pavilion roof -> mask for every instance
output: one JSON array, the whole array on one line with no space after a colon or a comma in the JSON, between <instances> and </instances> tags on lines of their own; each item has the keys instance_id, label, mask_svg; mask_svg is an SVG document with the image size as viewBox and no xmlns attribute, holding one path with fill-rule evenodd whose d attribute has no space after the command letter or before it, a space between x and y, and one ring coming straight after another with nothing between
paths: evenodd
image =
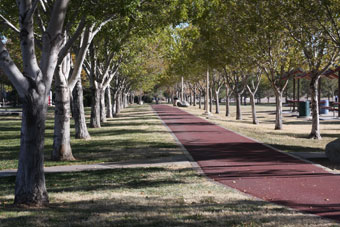
<instances>
[{"instance_id":1,"label":"pavilion roof","mask_svg":"<svg viewBox=\"0 0 340 227\"><path fill-rule=\"evenodd\" d=\"M297 69L292 71L283 76L282 80L283 79L288 79L292 77L293 77L296 79L311 79L311 73L309 72L305 72L301 69L299 68ZM320 76L322 77L326 77L330 79L338 79L339 77L340 76L336 73L340 71L340 66L338 66L334 69L329 69L324 73Z\"/></svg>"}]
</instances>

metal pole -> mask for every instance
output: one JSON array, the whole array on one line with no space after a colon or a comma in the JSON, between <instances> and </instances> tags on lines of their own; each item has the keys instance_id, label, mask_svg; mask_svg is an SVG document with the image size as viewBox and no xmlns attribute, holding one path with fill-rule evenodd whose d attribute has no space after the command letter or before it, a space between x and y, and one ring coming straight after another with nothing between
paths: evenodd
<instances>
[{"instance_id":1,"label":"metal pole","mask_svg":"<svg viewBox=\"0 0 340 227\"><path fill-rule=\"evenodd\" d=\"M296 101L295 103L296 99L296 80L294 76L293 81L293 112L297 111L296 110Z\"/></svg>"},{"instance_id":2,"label":"metal pole","mask_svg":"<svg viewBox=\"0 0 340 227\"><path fill-rule=\"evenodd\" d=\"M182 75L181 80L181 102L185 101L184 100L184 78Z\"/></svg>"},{"instance_id":3,"label":"metal pole","mask_svg":"<svg viewBox=\"0 0 340 227\"><path fill-rule=\"evenodd\" d=\"M205 103L205 108L206 112L204 114L206 115L210 115L209 106L208 107L209 103L209 67L207 68L206 81L206 91L205 100L206 98Z\"/></svg>"}]
</instances>

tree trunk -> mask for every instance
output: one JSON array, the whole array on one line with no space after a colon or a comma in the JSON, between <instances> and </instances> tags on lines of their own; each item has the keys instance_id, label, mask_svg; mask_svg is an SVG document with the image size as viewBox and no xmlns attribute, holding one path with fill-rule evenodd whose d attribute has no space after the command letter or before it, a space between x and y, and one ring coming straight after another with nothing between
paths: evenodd
<instances>
[{"instance_id":1,"label":"tree trunk","mask_svg":"<svg viewBox=\"0 0 340 227\"><path fill-rule=\"evenodd\" d=\"M220 110L219 112L219 91L215 91L216 106L216 114L219 114Z\"/></svg>"},{"instance_id":2,"label":"tree trunk","mask_svg":"<svg viewBox=\"0 0 340 227\"><path fill-rule=\"evenodd\" d=\"M72 93L73 99L73 106L72 104L73 112L73 116L75 123L75 138L80 139L90 139L90 136L87 127L86 123L84 106L83 99L83 91L81 82L81 78L79 78L74 88Z\"/></svg>"},{"instance_id":3,"label":"tree trunk","mask_svg":"<svg viewBox=\"0 0 340 227\"><path fill-rule=\"evenodd\" d=\"M196 93L196 89L194 89L193 94L193 106L196 106L196 101L197 97Z\"/></svg>"},{"instance_id":4,"label":"tree trunk","mask_svg":"<svg viewBox=\"0 0 340 227\"><path fill-rule=\"evenodd\" d=\"M111 119L112 117L113 119L112 103L111 94L111 90L110 86L108 86L105 93L106 95L106 112L107 110L106 114L107 118Z\"/></svg>"},{"instance_id":5,"label":"tree trunk","mask_svg":"<svg viewBox=\"0 0 340 227\"><path fill-rule=\"evenodd\" d=\"M202 107L202 95L200 91L199 96L199 109L203 108Z\"/></svg>"},{"instance_id":6,"label":"tree trunk","mask_svg":"<svg viewBox=\"0 0 340 227\"><path fill-rule=\"evenodd\" d=\"M229 87L227 86L225 86L226 90L226 105L225 103L226 107L226 117L230 116L230 104L229 91Z\"/></svg>"},{"instance_id":7,"label":"tree trunk","mask_svg":"<svg viewBox=\"0 0 340 227\"><path fill-rule=\"evenodd\" d=\"M276 100L276 115L275 126L275 130L281 130L283 128L282 119L283 118L282 115L282 92L277 91L275 92Z\"/></svg>"},{"instance_id":8,"label":"tree trunk","mask_svg":"<svg viewBox=\"0 0 340 227\"><path fill-rule=\"evenodd\" d=\"M312 127L311 132L309 136L309 138L316 139L321 139L320 131L319 116L318 96L318 78L312 77L310 84L311 96L312 117Z\"/></svg>"},{"instance_id":9,"label":"tree trunk","mask_svg":"<svg viewBox=\"0 0 340 227\"><path fill-rule=\"evenodd\" d=\"M47 110L47 95L43 94L38 94L35 89L31 89L28 97L23 103L23 107L21 131L21 139L19 159L18 169L16 177L15 192L15 204L35 205L40 206L49 203L45 182L44 169L43 163L44 159L43 151L44 147L45 122Z\"/></svg>"},{"instance_id":10,"label":"tree trunk","mask_svg":"<svg viewBox=\"0 0 340 227\"><path fill-rule=\"evenodd\" d=\"M235 93L236 105L236 120L242 120L241 107L241 95L236 93L235 91L236 95Z\"/></svg>"},{"instance_id":11,"label":"tree trunk","mask_svg":"<svg viewBox=\"0 0 340 227\"><path fill-rule=\"evenodd\" d=\"M92 88L92 97L91 110L91 114L90 127L93 128L99 128L101 127L100 116L101 112L100 111L100 102L101 94L100 89L93 87Z\"/></svg>"},{"instance_id":12,"label":"tree trunk","mask_svg":"<svg viewBox=\"0 0 340 227\"><path fill-rule=\"evenodd\" d=\"M250 99L252 110L252 112L253 124L257 124L259 123L257 119L256 113L255 102L255 95L254 93L250 93Z\"/></svg>"},{"instance_id":13,"label":"tree trunk","mask_svg":"<svg viewBox=\"0 0 340 227\"><path fill-rule=\"evenodd\" d=\"M212 88L210 88L209 91L209 98L210 96L209 103L209 112L212 113L213 101L213 95Z\"/></svg>"},{"instance_id":14,"label":"tree trunk","mask_svg":"<svg viewBox=\"0 0 340 227\"><path fill-rule=\"evenodd\" d=\"M123 99L123 107L124 109L128 107L127 94L128 93L123 92L123 97L122 95Z\"/></svg>"},{"instance_id":15,"label":"tree trunk","mask_svg":"<svg viewBox=\"0 0 340 227\"><path fill-rule=\"evenodd\" d=\"M101 123L107 122L106 116L106 112L105 97L105 89L101 88L99 89L100 91L100 119Z\"/></svg>"},{"instance_id":16,"label":"tree trunk","mask_svg":"<svg viewBox=\"0 0 340 227\"><path fill-rule=\"evenodd\" d=\"M119 92L118 91L115 103L116 105L116 115L118 115L121 111L121 93Z\"/></svg>"},{"instance_id":17,"label":"tree trunk","mask_svg":"<svg viewBox=\"0 0 340 227\"><path fill-rule=\"evenodd\" d=\"M206 94L204 95L203 106L203 110L207 110L207 103Z\"/></svg>"},{"instance_id":18,"label":"tree trunk","mask_svg":"<svg viewBox=\"0 0 340 227\"><path fill-rule=\"evenodd\" d=\"M65 78L63 74L57 72L55 78L55 116L54 131L53 150L51 156L52 160L58 161L71 160L75 160L72 154L72 151L70 141L70 93Z\"/></svg>"},{"instance_id":19,"label":"tree trunk","mask_svg":"<svg viewBox=\"0 0 340 227\"><path fill-rule=\"evenodd\" d=\"M112 103L112 108L113 116L116 116L116 106L117 92L115 91L113 92Z\"/></svg>"}]
</instances>

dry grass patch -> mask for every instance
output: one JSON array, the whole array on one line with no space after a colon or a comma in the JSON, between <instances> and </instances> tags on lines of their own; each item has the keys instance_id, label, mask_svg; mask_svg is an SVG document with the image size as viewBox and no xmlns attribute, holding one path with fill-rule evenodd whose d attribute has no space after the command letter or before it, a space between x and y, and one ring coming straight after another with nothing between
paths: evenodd
<instances>
[{"instance_id":1,"label":"dry grass patch","mask_svg":"<svg viewBox=\"0 0 340 227\"><path fill-rule=\"evenodd\" d=\"M255 199L232 189L216 184L199 175L189 167L164 166L156 168L137 168L93 171L74 173L49 174L46 176L51 203L49 207L44 208L24 210L0 205L0 226L6 226L147 226L337 226L333 222L312 216L293 211L284 207ZM0 183L12 188L14 178L1 178ZM1 192L0 198L2 202L10 198L6 195L9 191Z\"/></svg>"}]
</instances>

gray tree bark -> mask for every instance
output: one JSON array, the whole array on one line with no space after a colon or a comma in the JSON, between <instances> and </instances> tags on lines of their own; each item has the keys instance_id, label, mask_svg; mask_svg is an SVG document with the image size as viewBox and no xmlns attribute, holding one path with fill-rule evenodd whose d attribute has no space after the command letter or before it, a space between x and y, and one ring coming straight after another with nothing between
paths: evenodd
<instances>
[{"instance_id":1,"label":"gray tree bark","mask_svg":"<svg viewBox=\"0 0 340 227\"><path fill-rule=\"evenodd\" d=\"M276 113L275 126L275 130L281 130L283 127L282 118L283 120L282 113L282 100L283 92L276 91L275 93L276 99Z\"/></svg>"},{"instance_id":2,"label":"gray tree bark","mask_svg":"<svg viewBox=\"0 0 340 227\"><path fill-rule=\"evenodd\" d=\"M252 114L253 124L259 124L259 122L256 115L255 99L255 94L250 92L250 99L252 111Z\"/></svg>"},{"instance_id":3,"label":"gray tree bark","mask_svg":"<svg viewBox=\"0 0 340 227\"><path fill-rule=\"evenodd\" d=\"M64 74L68 74L70 70L63 71L62 67L59 66L55 76L55 116L54 131L53 150L51 156L52 160L58 161L65 160L75 160L73 156L70 141L70 116L71 112L70 107L70 94L65 75Z\"/></svg>"},{"instance_id":4,"label":"gray tree bark","mask_svg":"<svg viewBox=\"0 0 340 227\"><path fill-rule=\"evenodd\" d=\"M44 95L45 91L39 91L32 89L30 93L31 97L23 100L23 107L21 133L21 141L18 170L17 172L15 188L15 198L14 203L17 204L38 205L38 206L46 204L49 202L45 182L44 169L43 164L44 158L43 154L44 142L45 122L47 110L47 100Z\"/></svg>"},{"instance_id":5,"label":"gray tree bark","mask_svg":"<svg viewBox=\"0 0 340 227\"><path fill-rule=\"evenodd\" d=\"M53 3L50 19L47 27L42 37L42 45L40 66L38 63L35 49L34 24L33 17L37 4L33 4L32 1L18 0L20 31L20 41L23 66L21 70L16 66L9 53L1 41L0 44L0 67L7 76L16 89L23 103L23 107L20 148L18 168L15 186L15 196L14 203L38 206L48 203L48 197L46 189L43 165L44 159L43 153L44 145L44 140L45 122L47 111L47 101L51 86L53 75L57 64L58 54L61 48L63 37L62 33L64 21L69 0L58 0Z\"/></svg>"},{"instance_id":6,"label":"gray tree bark","mask_svg":"<svg viewBox=\"0 0 340 227\"><path fill-rule=\"evenodd\" d=\"M118 90L115 103L116 105L116 116L120 114L121 110L121 92L119 91Z\"/></svg>"},{"instance_id":7,"label":"gray tree bark","mask_svg":"<svg viewBox=\"0 0 340 227\"><path fill-rule=\"evenodd\" d=\"M240 94L236 92L235 92L236 108L236 120L242 120L241 105L241 94Z\"/></svg>"},{"instance_id":8,"label":"gray tree bark","mask_svg":"<svg viewBox=\"0 0 340 227\"><path fill-rule=\"evenodd\" d=\"M203 108L202 107L202 96L200 91L199 93L199 109Z\"/></svg>"},{"instance_id":9,"label":"gray tree bark","mask_svg":"<svg viewBox=\"0 0 340 227\"><path fill-rule=\"evenodd\" d=\"M230 101L229 92L229 88L226 84L225 89L226 87L226 117L230 116Z\"/></svg>"},{"instance_id":10,"label":"gray tree bark","mask_svg":"<svg viewBox=\"0 0 340 227\"><path fill-rule=\"evenodd\" d=\"M106 116L106 112L105 97L105 91L106 89L101 88L99 92L100 92L100 119L101 123L107 122Z\"/></svg>"},{"instance_id":11,"label":"gray tree bark","mask_svg":"<svg viewBox=\"0 0 340 227\"><path fill-rule=\"evenodd\" d=\"M75 138L80 139L90 139L90 135L88 131L86 123L84 106L83 101L83 91L80 77L76 84L72 93L73 95L73 100L72 98L73 104L72 106L73 110L73 116L75 123Z\"/></svg>"},{"instance_id":12,"label":"gray tree bark","mask_svg":"<svg viewBox=\"0 0 340 227\"><path fill-rule=\"evenodd\" d=\"M219 112L219 105L220 107L219 100L219 90L218 90L216 91L215 92L216 106L216 114L219 114L220 110Z\"/></svg>"},{"instance_id":13,"label":"gray tree bark","mask_svg":"<svg viewBox=\"0 0 340 227\"><path fill-rule=\"evenodd\" d=\"M106 109L107 113L106 114L107 118L111 119L112 117L113 119L112 104L111 92L111 88L109 85L106 90L106 100L105 98L106 102Z\"/></svg>"},{"instance_id":14,"label":"gray tree bark","mask_svg":"<svg viewBox=\"0 0 340 227\"><path fill-rule=\"evenodd\" d=\"M193 106L196 106L197 100L196 87L197 86L194 86L193 97Z\"/></svg>"},{"instance_id":15,"label":"gray tree bark","mask_svg":"<svg viewBox=\"0 0 340 227\"><path fill-rule=\"evenodd\" d=\"M311 132L309 136L309 138L316 139L321 139L320 128L319 112L318 97L318 87L319 77L312 77L310 84L311 95L311 99L312 117L312 127Z\"/></svg>"},{"instance_id":16,"label":"gray tree bark","mask_svg":"<svg viewBox=\"0 0 340 227\"><path fill-rule=\"evenodd\" d=\"M92 87L91 91L92 91L91 111L90 127L93 128L99 128L101 127L101 123L100 116L101 115L100 108L100 104L101 94L100 89L96 88L97 87Z\"/></svg>"}]
</instances>

